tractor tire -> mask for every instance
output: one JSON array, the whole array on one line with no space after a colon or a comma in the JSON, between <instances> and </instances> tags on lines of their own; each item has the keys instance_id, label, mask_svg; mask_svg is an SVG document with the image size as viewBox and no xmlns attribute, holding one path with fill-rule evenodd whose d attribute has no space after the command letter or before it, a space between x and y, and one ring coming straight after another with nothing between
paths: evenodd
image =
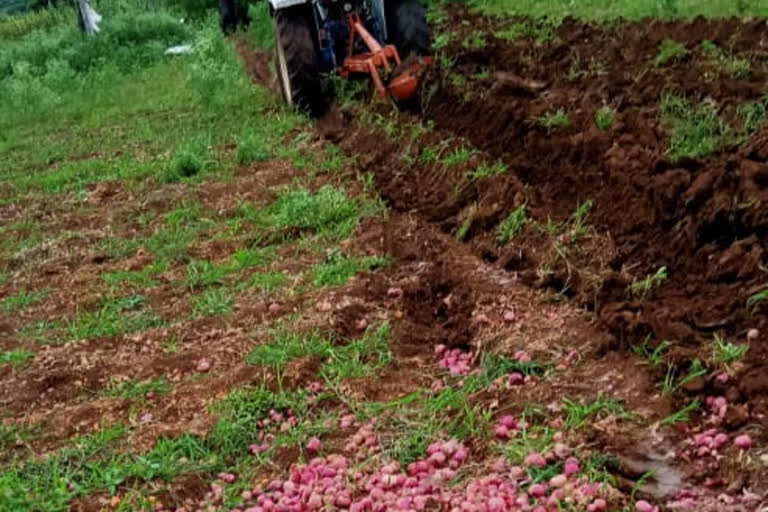
<instances>
[{"instance_id":1,"label":"tractor tire","mask_svg":"<svg viewBox=\"0 0 768 512\"><path fill-rule=\"evenodd\" d=\"M429 31L426 19L426 12L425 7L421 0L385 0L385 15L389 42L396 47L403 61L412 56L420 57L430 55L431 49Z\"/></svg>"},{"instance_id":2,"label":"tractor tire","mask_svg":"<svg viewBox=\"0 0 768 512\"><path fill-rule=\"evenodd\" d=\"M318 46L312 5L306 4L276 11L273 16L277 73L282 94L286 102L301 112L314 117L322 115L327 108L327 103L323 90L321 76L318 64Z\"/></svg>"}]
</instances>

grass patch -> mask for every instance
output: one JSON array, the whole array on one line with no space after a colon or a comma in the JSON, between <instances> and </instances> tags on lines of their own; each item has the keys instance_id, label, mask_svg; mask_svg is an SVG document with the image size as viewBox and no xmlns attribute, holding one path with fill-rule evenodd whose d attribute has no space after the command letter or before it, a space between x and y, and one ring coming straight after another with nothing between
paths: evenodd
<instances>
[{"instance_id":1,"label":"grass patch","mask_svg":"<svg viewBox=\"0 0 768 512\"><path fill-rule=\"evenodd\" d=\"M650 291L663 285L666 281L668 277L667 268L662 266L653 274L640 281L636 280L628 287L629 292L634 296L644 298Z\"/></svg>"},{"instance_id":2,"label":"grass patch","mask_svg":"<svg viewBox=\"0 0 768 512\"><path fill-rule=\"evenodd\" d=\"M768 287L766 289L756 293L751 296L747 299L747 308L755 308L763 302L768 300Z\"/></svg>"},{"instance_id":3,"label":"grass patch","mask_svg":"<svg viewBox=\"0 0 768 512\"><path fill-rule=\"evenodd\" d=\"M670 131L670 146L668 153L671 159L675 161L685 158L693 159L706 157L715 153L724 146L733 141L730 127L720 118L712 105L704 103L696 104L683 97L672 94L666 93L662 95L661 104L662 121Z\"/></svg>"},{"instance_id":4,"label":"grass patch","mask_svg":"<svg viewBox=\"0 0 768 512\"><path fill-rule=\"evenodd\" d=\"M555 36L555 32L560 23L556 20L550 19L536 19L530 18L523 21L513 23L507 27L493 34L499 39L510 42L516 41L523 38L531 38L540 44L546 42L554 40Z\"/></svg>"},{"instance_id":5,"label":"grass patch","mask_svg":"<svg viewBox=\"0 0 768 512\"><path fill-rule=\"evenodd\" d=\"M462 164L467 162L477 151L467 148L456 148L453 152L446 156L442 158L441 162L445 165L450 166L454 166Z\"/></svg>"},{"instance_id":6,"label":"grass patch","mask_svg":"<svg viewBox=\"0 0 768 512\"><path fill-rule=\"evenodd\" d=\"M155 277L168 269L168 264L163 261L156 261L137 271L127 271L123 270L103 273L102 275L103 280L114 289L124 284L128 284L139 289L147 289L159 285Z\"/></svg>"},{"instance_id":7,"label":"grass patch","mask_svg":"<svg viewBox=\"0 0 768 512\"><path fill-rule=\"evenodd\" d=\"M237 140L237 160L239 165L248 165L255 162L259 162L269 160L272 156L269 147L263 138L253 133L248 133Z\"/></svg>"},{"instance_id":8,"label":"grass patch","mask_svg":"<svg viewBox=\"0 0 768 512\"><path fill-rule=\"evenodd\" d=\"M507 167L502 161L497 161L491 164L487 163L484 163L477 167L468 177L472 180L476 180L498 176L507 172Z\"/></svg>"},{"instance_id":9,"label":"grass patch","mask_svg":"<svg viewBox=\"0 0 768 512\"><path fill-rule=\"evenodd\" d=\"M661 42L659 52L653 61L654 66L659 67L664 66L670 62L674 62L678 61L688 53L685 46L672 39L667 38Z\"/></svg>"},{"instance_id":10,"label":"grass patch","mask_svg":"<svg viewBox=\"0 0 768 512\"><path fill-rule=\"evenodd\" d=\"M27 308L28 307L45 299L49 294L49 290L39 290L41 291L28 292L24 291L20 292L15 295L6 298L0 301L0 311L8 313L17 312Z\"/></svg>"},{"instance_id":11,"label":"grass patch","mask_svg":"<svg viewBox=\"0 0 768 512\"><path fill-rule=\"evenodd\" d=\"M597 110L595 114L595 123L599 130L604 131L608 131L612 127L615 120L616 112L614 109L606 105Z\"/></svg>"},{"instance_id":12,"label":"grass patch","mask_svg":"<svg viewBox=\"0 0 768 512\"><path fill-rule=\"evenodd\" d=\"M750 76L751 72L751 64L749 60L736 57L725 52L711 41L706 40L701 43L701 48L704 54L709 57L712 65L722 74L728 75L734 78L746 78Z\"/></svg>"},{"instance_id":13,"label":"grass patch","mask_svg":"<svg viewBox=\"0 0 768 512\"><path fill-rule=\"evenodd\" d=\"M664 355L669 348L671 347L672 343L666 340L664 340L654 347L649 345L650 336L644 340L642 344L636 345L632 348L633 352L639 356L647 360L651 367L655 369L660 367L665 363Z\"/></svg>"},{"instance_id":14,"label":"grass patch","mask_svg":"<svg viewBox=\"0 0 768 512\"><path fill-rule=\"evenodd\" d=\"M686 374L681 374L678 368L674 364L668 363L664 380L661 385L663 395L672 395L689 383L695 380L706 376L708 372L706 367L703 364L700 359L696 358L691 363Z\"/></svg>"},{"instance_id":15,"label":"grass patch","mask_svg":"<svg viewBox=\"0 0 768 512\"><path fill-rule=\"evenodd\" d=\"M271 342L254 348L245 359L248 364L282 368L293 360L304 357L325 357L333 343L316 331L307 333L291 332L279 332L274 335Z\"/></svg>"},{"instance_id":16,"label":"grass patch","mask_svg":"<svg viewBox=\"0 0 768 512\"><path fill-rule=\"evenodd\" d=\"M141 381L128 380L128 381L112 381L101 394L103 396L121 398L129 400L137 400L143 402L146 400L149 393L159 396L167 394L171 388L170 383L164 378Z\"/></svg>"},{"instance_id":17,"label":"grass patch","mask_svg":"<svg viewBox=\"0 0 768 512\"><path fill-rule=\"evenodd\" d=\"M254 273L238 285L239 289L255 288L266 294L271 294L290 280L289 276L282 272L267 272L263 273Z\"/></svg>"},{"instance_id":18,"label":"grass patch","mask_svg":"<svg viewBox=\"0 0 768 512\"><path fill-rule=\"evenodd\" d=\"M570 126L570 119L568 113L563 107L557 110L558 111L546 113L535 119L536 124L547 129L548 133L550 133L555 129L562 128L566 128Z\"/></svg>"},{"instance_id":19,"label":"grass patch","mask_svg":"<svg viewBox=\"0 0 768 512\"><path fill-rule=\"evenodd\" d=\"M106 299L99 310L92 312L82 312L66 324L67 339L84 340L112 336L140 331L161 325L161 319L152 313L145 303L146 299L143 295L134 295L126 297Z\"/></svg>"},{"instance_id":20,"label":"grass patch","mask_svg":"<svg viewBox=\"0 0 768 512\"><path fill-rule=\"evenodd\" d=\"M337 251L333 251L327 256L326 261L315 266L310 271L314 285L320 287L334 287L343 285L358 273L369 271L373 269L387 264L387 259L380 257L372 257L350 258Z\"/></svg>"},{"instance_id":21,"label":"grass patch","mask_svg":"<svg viewBox=\"0 0 768 512\"><path fill-rule=\"evenodd\" d=\"M223 279L230 271L230 267L223 265L218 265L206 260L194 260L187 264L185 271L185 279L187 288L191 290L206 288L211 286L223 284Z\"/></svg>"},{"instance_id":22,"label":"grass patch","mask_svg":"<svg viewBox=\"0 0 768 512\"><path fill-rule=\"evenodd\" d=\"M234 297L230 291L224 288L212 288L192 297L191 302L193 314L195 318L214 316L228 315L232 312L233 308Z\"/></svg>"},{"instance_id":23,"label":"grass patch","mask_svg":"<svg viewBox=\"0 0 768 512\"><path fill-rule=\"evenodd\" d=\"M611 415L619 419L631 419L634 417L625 410L622 404L613 399L607 398L599 395L596 399L588 403L579 403L568 398L563 398L564 410L566 415L565 428L575 429L582 428L590 420L595 417Z\"/></svg>"},{"instance_id":24,"label":"grass patch","mask_svg":"<svg viewBox=\"0 0 768 512\"><path fill-rule=\"evenodd\" d=\"M746 355L749 349L749 345L740 345L729 342L717 334L715 334L713 341L713 358L716 363L726 365L741 361Z\"/></svg>"},{"instance_id":25,"label":"grass patch","mask_svg":"<svg viewBox=\"0 0 768 512\"><path fill-rule=\"evenodd\" d=\"M497 240L500 245L505 245L516 237L524 228L528 221L525 205L521 205L510 213L499 225L497 229Z\"/></svg>"},{"instance_id":26,"label":"grass patch","mask_svg":"<svg viewBox=\"0 0 768 512\"><path fill-rule=\"evenodd\" d=\"M737 114L742 122L743 130L747 136L751 136L765 126L767 114L766 101L761 101L757 102L750 102L739 105L737 110Z\"/></svg>"},{"instance_id":27,"label":"grass patch","mask_svg":"<svg viewBox=\"0 0 768 512\"><path fill-rule=\"evenodd\" d=\"M0 352L0 366L3 365L10 364L17 368L19 368L26 364L31 359L36 355L32 352L22 349L17 349L10 351Z\"/></svg>"},{"instance_id":28,"label":"grass patch","mask_svg":"<svg viewBox=\"0 0 768 512\"><path fill-rule=\"evenodd\" d=\"M661 425L674 425L680 423L687 423L690 419L690 414L700 409L701 405L699 399L694 399L694 400L684 407L684 408L661 420Z\"/></svg>"}]
</instances>

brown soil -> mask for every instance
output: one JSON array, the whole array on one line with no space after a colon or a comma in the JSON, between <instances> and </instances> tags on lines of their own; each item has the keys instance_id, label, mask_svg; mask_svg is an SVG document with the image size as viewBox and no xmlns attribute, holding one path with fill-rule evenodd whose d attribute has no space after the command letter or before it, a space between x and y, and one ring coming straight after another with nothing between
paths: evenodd
<instances>
[{"instance_id":1,"label":"brown soil","mask_svg":"<svg viewBox=\"0 0 768 512\"><path fill-rule=\"evenodd\" d=\"M763 398L768 387L768 350L760 342L768 332L767 308L747 309L747 298L768 286L766 269L768 230L768 130L763 129L742 146L730 146L708 159L672 161L666 154L669 137L661 123L659 102L662 92L678 92L695 99L712 98L719 106L721 115L739 130L735 110L740 103L760 99L768 75L754 41L764 41L764 22L698 21L689 24L656 22L627 24L619 29L593 27L568 19L556 32L555 42L539 44L527 39L511 43L490 36L510 22L479 18L460 9L453 11L453 19L471 18L473 23L451 27L457 34L447 53L457 60L451 71L437 69L425 87L423 117L435 122L435 130L415 139L407 134L411 119L404 115L393 121L406 129L400 139L383 140L380 133L345 113L335 113L336 119L325 119L319 126L330 138L358 155L361 170L373 172L382 195L397 212L413 212L450 234L468 222L469 228L464 239L475 253L509 271L528 284L553 288L595 311L611 337L604 348L626 348L649 335L676 343L670 357L681 362L709 355L715 332L734 342L745 342L748 329L760 330L731 394L767 412ZM704 39L710 39L736 56L752 58L752 75L738 80L722 75L696 49ZM587 234L577 241L567 232L553 236L542 232L536 224L567 221L580 203L594 202L586 218ZM496 243L496 227L513 209L525 204L530 220L524 232L504 248ZM467 142L482 151L454 168L422 158L424 148L442 147L442 158ZM652 65L662 39L673 38L689 48L691 56L662 68ZM632 296L627 289L633 281L644 279L666 265L669 279L643 296ZM570 127L549 132L532 120L563 107L570 114ZM510 171L500 176L472 181L466 176L481 163L501 159ZM617 109L617 120L609 131L601 132L594 123L595 111L605 104ZM479 27L490 43L483 50L468 50L460 43ZM454 265L448 255L441 255L446 268ZM457 342L465 340L460 331L451 330ZM584 71L574 79L573 69ZM474 76L486 70L488 78Z\"/></svg>"}]
</instances>

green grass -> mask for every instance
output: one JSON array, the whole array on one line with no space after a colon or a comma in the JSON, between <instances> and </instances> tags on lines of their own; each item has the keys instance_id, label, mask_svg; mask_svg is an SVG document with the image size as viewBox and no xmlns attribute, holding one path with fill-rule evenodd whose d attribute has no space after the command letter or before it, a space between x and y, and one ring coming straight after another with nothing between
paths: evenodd
<instances>
[{"instance_id":1,"label":"green grass","mask_svg":"<svg viewBox=\"0 0 768 512\"><path fill-rule=\"evenodd\" d=\"M690 414L700 409L701 405L699 399L695 399L686 406L684 408L661 420L661 425L674 425L680 423L684 423L690 421Z\"/></svg>"},{"instance_id":2,"label":"green grass","mask_svg":"<svg viewBox=\"0 0 768 512\"><path fill-rule=\"evenodd\" d=\"M16 312L20 311L45 299L50 293L48 290L38 290L40 291L28 292L24 291L20 292L15 295L6 298L0 301L0 311L8 313Z\"/></svg>"},{"instance_id":3,"label":"green grass","mask_svg":"<svg viewBox=\"0 0 768 512\"><path fill-rule=\"evenodd\" d=\"M269 343L257 346L250 352L246 359L248 364L282 368L293 360L304 357L323 357L327 355L332 342L315 330L307 333L295 332L277 332Z\"/></svg>"},{"instance_id":4,"label":"green grass","mask_svg":"<svg viewBox=\"0 0 768 512\"><path fill-rule=\"evenodd\" d=\"M149 306L145 304L146 298L141 295L133 295L127 297L106 299L98 310L81 312L73 318L66 321L66 340L86 340L135 332L162 325L162 320L154 314Z\"/></svg>"},{"instance_id":5,"label":"green grass","mask_svg":"<svg viewBox=\"0 0 768 512\"><path fill-rule=\"evenodd\" d=\"M133 271L122 270L102 273L102 277L107 284L114 289L118 288L125 284L128 284L138 289L147 289L159 285L156 276L168 270L168 264L164 261L157 261L148 265L141 270Z\"/></svg>"},{"instance_id":6,"label":"green grass","mask_svg":"<svg viewBox=\"0 0 768 512\"><path fill-rule=\"evenodd\" d=\"M315 286L322 287L335 287L343 285L358 273L365 272L384 265L387 263L387 259L380 257L372 257L350 258L339 252L333 251L327 256L326 261L314 266L310 271Z\"/></svg>"},{"instance_id":7,"label":"green grass","mask_svg":"<svg viewBox=\"0 0 768 512\"><path fill-rule=\"evenodd\" d=\"M212 288L192 297L191 302L193 317L225 316L229 315L233 309L234 298L231 292L225 288Z\"/></svg>"},{"instance_id":8,"label":"green grass","mask_svg":"<svg viewBox=\"0 0 768 512\"><path fill-rule=\"evenodd\" d=\"M521 205L510 213L499 225L497 228L497 240L499 244L504 245L514 239L524 228L528 221L525 205Z\"/></svg>"},{"instance_id":9,"label":"green grass","mask_svg":"<svg viewBox=\"0 0 768 512\"><path fill-rule=\"evenodd\" d=\"M26 362L35 357L35 353L22 349L18 349L10 351L0 352L0 365L10 364L17 368L22 367Z\"/></svg>"},{"instance_id":10,"label":"green grass","mask_svg":"<svg viewBox=\"0 0 768 512\"><path fill-rule=\"evenodd\" d=\"M525 19L527 20L512 23L507 27L498 31L493 35L499 39L511 42L526 38L531 38L539 44L554 40L559 22L554 20L544 19Z\"/></svg>"},{"instance_id":11,"label":"green grass","mask_svg":"<svg viewBox=\"0 0 768 512\"><path fill-rule=\"evenodd\" d=\"M580 403L568 398L563 398L563 410L566 415L565 428L578 429L586 425L587 421L597 417L610 415L614 416L618 419L631 419L634 417L625 410L622 404L613 399L602 396L599 396L591 402L587 403Z\"/></svg>"},{"instance_id":12,"label":"green grass","mask_svg":"<svg viewBox=\"0 0 768 512\"><path fill-rule=\"evenodd\" d=\"M755 308L763 302L768 300L768 287L766 289L756 293L751 296L747 299L747 308Z\"/></svg>"},{"instance_id":13,"label":"green grass","mask_svg":"<svg viewBox=\"0 0 768 512\"><path fill-rule=\"evenodd\" d=\"M714 335L713 342L713 358L716 363L727 365L743 360L749 349L749 345L740 345L729 342L717 334Z\"/></svg>"},{"instance_id":14,"label":"green grass","mask_svg":"<svg viewBox=\"0 0 768 512\"><path fill-rule=\"evenodd\" d=\"M669 93L664 93L661 100L661 108L662 122L670 132L670 146L668 153L671 159L675 161L685 158L693 159L706 157L715 153L725 146L733 141L731 128L721 119L713 106L706 103L694 103L683 97Z\"/></svg>"},{"instance_id":15,"label":"green grass","mask_svg":"<svg viewBox=\"0 0 768 512\"><path fill-rule=\"evenodd\" d=\"M561 108L556 111L546 113L535 119L536 124L547 129L548 132L552 132L554 129L570 127L570 119L568 113L564 108Z\"/></svg>"},{"instance_id":16,"label":"green grass","mask_svg":"<svg viewBox=\"0 0 768 512\"><path fill-rule=\"evenodd\" d=\"M668 277L667 268L662 266L653 274L648 276L642 280L635 280L628 288L629 292L634 296L644 298L650 291L663 285L666 281Z\"/></svg>"},{"instance_id":17,"label":"green grass","mask_svg":"<svg viewBox=\"0 0 768 512\"><path fill-rule=\"evenodd\" d=\"M729 75L733 78L747 78L751 73L751 62L747 59L742 59L728 54L711 41L706 40L701 43L701 48L705 55L710 58L712 66L716 68L721 74Z\"/></svg>"},{"instance_id":18,"label":"green grass","mask_svg":"<svg viewBox=\"0 0 768 512\"><path fill-rule=\"evenodd\" d=\"M665 339L653 347L648 344L650 337L649 337L644 340L642 344L636 345L632 348L634 353L647 360L651 367L654 369L660 368L665 362L664 355L667 350L673 344Z\"/></svg>"},{"instance_id":19,"label":"green grass","mask_svg":"<svg viewBox=\"0 0 768 512\"><path fill-rule=\"evenodd\" d=\"M604 131L608 131L612 127L615 120L616 115L616 111L611 107L606 105L597 110L595 114L595 123L599 130Z\"/></svg>"},{"instance_id":20,"label":"green grass","mask_svg":"<svg viewBox=\"0 0 768 512\"><path fill-rule=\"evenodd\" d=\"M444 165L451 166L455 166L460 165L467 162L476 152L475 150L461 147L462 148L456 148L453 152L446 156L441 159L441 161Z\"/></svg>"},{"instance_id":21,"label":"green grass","mask_svg":"<svg viewBox=\"0 0 768 512\"><path fill-rule=\"evenodd\" d=\"M546 18L558 20L568 16L590 21L604 21L620 19L637 20L645 18L688 19L700 16L717 18L734 16L741 17L745 16L768 17L768 6L761 0L744 0L735 2L731 0L713 0L706 2L695 0L582 0L578 2L569 2L561 0L470 0L470 5L483 12L504 17L519 16L534 18Z\"/></svg>"},{"instance_id":22,"label":"green grass","mask_svg":"<svg viewBox=\"0 0 768 512\"><path fill-rule=\"evenodd\" d=\"M501 175L507 172L507 166L501 161L497 161L493 163L484 163L477 167L468 177L472 180L477 180Z\"/></svg>"},{"instance_id":23,"label":"green grass","mask_svg":"<svg viewBox=\"0 0 768 512\"><path fill-rule=\"evenodd\" d=\"M671 363L667 363L667 369L664 380L661 384L662 394L666 396L673 394L689 383L695 380L706 376L708 372L707 368L703 364L700 359L696 358L691 362L686 374L680 374L678 367Z\"/></svg>"},{"instance_id":24,"label":"green grass","mask_svg":"<svg viewBox=\"0 0 768 512\"><path fill-rule=\"evenodd\" d=\"M750 136L754 134L763 127L766 123L768 112L766 105L767 100L765 101L750 102L739 105L737 113L742 122L743 129L746 135Z\"/></svg>"},{"instance_id":25,"label":"green grass","mask_svg":"<svg viewBox=\"0 0 768 512\"><path fill-rule=\"evenodd\" d=\"M260 135L249 132L237 140L237 160L240 165L248 165L255 162L259 162L268 160L273 156L265 140Z\"/></svg>"},{"instance_id":26,"label":"green grass","mask_svg":"<svg viewBox=\"0 0 768 512\"><path fill-rule=\"evenodd\" d=\"M187 288L193 290L210 287L211 286L223 284L223 279L230 271L230 266L214 264L207 260L194 260L187 264L185 271L186 278L185 279Z\"/></svg>"},{"instance_id":27,"label":"green grass","mask_svg":"<svg viewBox=\"0 0 768 512\"><path fill-rule=\"evenodd\" d=\"M672 39L667 38L662 41L658 54L653 61L654 66L660 67L665 65L672 61L678 61L688 53L685 46Z\"/></svg>"},{"instance_id":28,"label":"green grass","mask_svg":"<svg viewBox=\"0 0 768 512\"><path fill-rule=\"evenodd\" d=\"M291 189L280 196L275 203L262 212L259 218L265 228L285 231L296 230L313 234L329 240L340 240L350 236L365 212L362 205L356 200L349 197L344 190L327 185L314 193L304 188Z\"/></svg>"},{"instance_id":29,"label":"green grass","mask_svg":"<svg viewBox=\"0 0 768 512\"><path fill-rule=\"evenodd\" d=\"M166 378L160 378L141 381L136 381L132 380L124 381L112 381L101 394L103 396L113 397L144 402L147 398L148 393L152 393L157 396L161 396L166 394L170 391L171 387Z\"/></svg>"},{"instance_id":30,"label":"green grass","mask_svg":"<svg viewBox=\"0 0 768 512\"><path fill-rule=\"evenodd\" d=\"M289 276L282 272L267 272L261 273L257 272L248 277L237 286L240 289L256 288L266 294L271 294L290 280Z\"/></svg>"}]
</instances>

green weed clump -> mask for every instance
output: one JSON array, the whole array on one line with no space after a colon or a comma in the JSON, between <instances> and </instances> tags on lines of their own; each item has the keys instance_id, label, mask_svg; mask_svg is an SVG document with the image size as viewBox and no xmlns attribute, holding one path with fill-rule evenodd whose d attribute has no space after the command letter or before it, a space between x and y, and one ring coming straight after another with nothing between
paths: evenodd
<instances>
[{"instance_id":1,"label":"green weed clump","mask_svg":"<svg viewBox=\"0 0 768 512\"><path fill-rule=\"evenodd\" d=\"M338 252L333 252L327 258L325 262L319 264L312 268L311 272L315 286L321 287L326 286L334 287L343 285L358 273L368 271L372 269L383 265L387 263L386 258L374 257L350 258Z\"/></svg>"},{"instance_id":2,"label":"green weed clump","mask_svg":"<svg viewBox=\"0 0 768 512\"><path fill-rule=\"evenodd\" d=\"M525 205L522 205L509 214L509 216L501 222L497 229L497 240L501 245L505 245L519 234L525 226L528 221Z\"/></svg>"},{"instance_id":3,"label":"green weed clump","mask_svg":"<svg viewBox=\"0 0 768 512\"><path fill-rule=\"evenodd\" d=\"M188 178L196 176L204 169L205 163L203 153L200 149L194 150L189 148L185 148L176 151L167 166L163 175L163 181L167 183L176 183Z\"/></svg>"},{"instance_id":4,"label":"green weed clump","mask_svg":"<svg viewBox=\"0 0 768 512\"><path fill-rule=\"evenodd\" d=\"M550 132L557 128L565 128L570 126L570 119L568 113L563 107L554 112L546 113L539 117L535 120L537 124L545 128Z\"/></svg>"},{"instance_id":5,"label":"green weed clump","mask_svg":"<svg viewBox=\"0 0 768 512\"><path fill-rule=\"evenodd\" d=\"M271 158L271 153L268 146L262 137L260 137L255 134L250 133L237 140L237 160L240 165L248 165L255 162L265 161Z\"/></svg>"},{"instance_id":6,"label":"green weed clump","mask_svg":"<svg viewBox=\"0 0 768 512\"><path fill-rule=\"evenodd\" d=\"M764 101L750 102L742 104L737 108L737 113L742 122L743 130L747 136L751 136L761 129L766 123L768 112L767 104L768 100Z\"/></svg>"},{"instance_id":7,"label":"green weed clump","mask_svg":"<svg viewBox=\"0 0 768 512\"><path fill-rule=\"evenodd\" d=\"M328 238L339 240L349 236L357 225L362 215L361 205L355 200L348 197L344 190L330 186L324 186L315 193L303 188L290 190L279 197L277 201L265 211L265 226L280 229L293 229L306 230Z\"/></svg>"},{"instance_id":8,"label":"green weed clump","mask_svg":"<svg viewBox=\"0 0 768 512\"><path fill-rule=\"evenodd\" d=\"M713 154L726 145L733 141L732 130L725 121L721 119L713 106L707 103L694 103L684 97L667 93L662 96L661 105L662 121L670 131L670 146L668 153L671 159L675 161L684 158L702 158Z\"/></svg>"},{"instance_id":9,"label":"green weed clump","mask_svg":"<svg viewBox=\"0 0 768 512\"><path fill-rule=\"evenodd\" d=\"M687 54L686 47L672 39L664 39L661 44L658 55L654 59L653 64L658 67L663 66L672 61L678 61Z\"/></svg>"},{"instance_id":10,"label":"green weed clump","mask_svg":"<svg viewBox=\"0 0 768 512\"><path fill-rule=\"evenodd\" d=\"M597 127L602 131L608 131L612 127L615 120L616 112L614 109L606 105L597 110L595 117L595 122Z\"/></svg>"}]
</instances>

